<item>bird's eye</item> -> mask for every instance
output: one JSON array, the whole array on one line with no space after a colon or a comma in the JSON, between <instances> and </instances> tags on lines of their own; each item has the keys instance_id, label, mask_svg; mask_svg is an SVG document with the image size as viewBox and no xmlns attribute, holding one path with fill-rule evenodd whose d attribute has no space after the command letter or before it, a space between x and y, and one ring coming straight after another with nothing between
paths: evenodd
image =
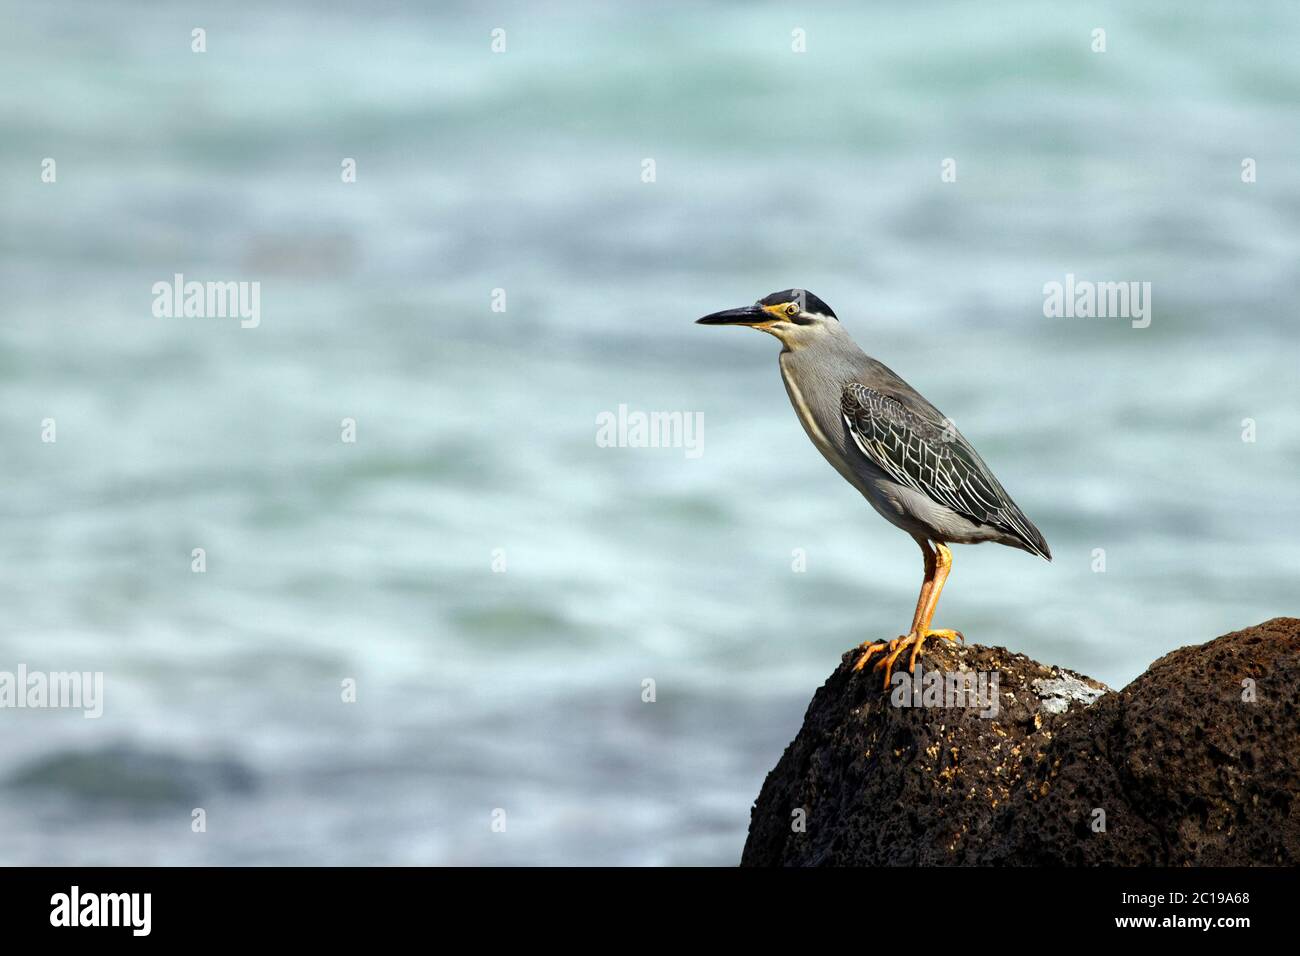
<instances>
[{"instance_id":1,"label":"bird's eye","mask_svg":"<svg viewBox=\"0 0 1300 956\"><path fill-rule=\"evenodd\" d=\"M792 303L786 306L785 311L788 316L793 316L799 313L799 308L796 304Z\"/></svg>"}]
</instances>

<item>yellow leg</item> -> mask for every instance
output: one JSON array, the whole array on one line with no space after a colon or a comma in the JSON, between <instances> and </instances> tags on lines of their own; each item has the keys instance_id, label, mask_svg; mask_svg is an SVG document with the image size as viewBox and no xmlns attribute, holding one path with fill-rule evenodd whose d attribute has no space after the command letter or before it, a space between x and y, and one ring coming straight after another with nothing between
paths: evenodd
<instances>
[{"instance_id":1,"label":"yellow leg","mask_svg":"<svg viewBox=\"0 0 1300 956\"><path fill-rule=\"evenodd\" d=\"M937 566L936 556L926 538L916 538L924 556L924 576L914 615L911 630L912 634L916 631L927 606L932 589ZM863 669L876 652L888 653L893 651L903 638L899 637L891 641L864 642L861 646L864 652L859 658L852 669L856 672Z\"/></svg>"},{"instance_id":2,"label":"yellow leg","mask_svg":"<svg viewBox=\"0 0 1300 956\"><path fill-rule=\"evenodd\" d=\"M917 540L924 554L925 574L909 633L915 632L920 625L922 617L929 603L930 597L933 592L938 567L936 554L927 540L922 538Z\"/></svg>"},{"instance_id":3,"label":"yellow leg","mask_svg":"<svg viewBox=\"0 0 1300 956\"><path fill-rule=\"evenodd\" d=\"M964 636L957 630L930 628L940 595L952 566L952 552L942 543L936 542L932 559L927 542L921 544L927 555L927 576L909 634L887 642L878 642L868 647L855 666L855 670L863 669L875 652L879 651L883 654L875 663L875 670L885 669L884 686L888 690L894 664L905 650L911 649L908 666L909 672L914 671L916 661L926 638L938 638L953 641L964 640Z\"/></svg>"}]
</instances>

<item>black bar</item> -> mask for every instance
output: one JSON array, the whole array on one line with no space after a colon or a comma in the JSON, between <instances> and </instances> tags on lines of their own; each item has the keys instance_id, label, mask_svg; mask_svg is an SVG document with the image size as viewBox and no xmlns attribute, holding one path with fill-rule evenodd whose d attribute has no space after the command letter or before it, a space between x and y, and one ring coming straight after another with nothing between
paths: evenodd
<instances>
[{"instance_id":1,"label":"black bar","mask_svg":"<svg viewBox=\"0 0 1300 956\"><path fill-rule=\"evenodd\" d=\"M725 869L308 869L48 868L0 871L0 916L7 941L36 938L47 943L74 933L80 943L133 939L133 927L52 926L53 898L77 886L82 903L91 894L149 893L149 938L175 942L315 941L328 945L420 932L442 939L456 927L477 927L494 939L520 932L540 946L560 931L565 939L612 943L611 929L649 937L694 927L726 928L734 941L752 933L761 941L775 932L860 933L878 943L899 932L920 943L1005 938L1027 942L1036 932L1081 939L1108 937L1184 939L1193 934L1230 944L1257 930L1276 934L1292 924L1295 872L1289 869L1048 870L1016 869L733 870ZM1195 927L1163 921L1243 919L1248 925ZM1118 925L1124 919L1154 920L1154 926Z\"/></svg>"}]
</instances>

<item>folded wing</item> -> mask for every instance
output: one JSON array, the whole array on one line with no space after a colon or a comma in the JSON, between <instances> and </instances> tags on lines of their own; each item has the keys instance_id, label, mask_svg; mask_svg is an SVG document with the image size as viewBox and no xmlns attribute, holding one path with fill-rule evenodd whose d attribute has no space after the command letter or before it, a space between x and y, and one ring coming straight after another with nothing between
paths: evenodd
<instances>
[{"instance_id":1,"label":"folded wing","mask_svg":"<svg viewBox=\"0 0 1300 956\"><path fill-rule=\"evenodd\" d=\"M843 386L841 402L842 418L859 451L893 480L924 495L977 523L991 526L1021 541L1027 549L1050 560L1050 551L1042 535L1012 500L971 445L953 425L922 399L906 404L895 397L854 381Z\"/></svg>"}]
</instances>

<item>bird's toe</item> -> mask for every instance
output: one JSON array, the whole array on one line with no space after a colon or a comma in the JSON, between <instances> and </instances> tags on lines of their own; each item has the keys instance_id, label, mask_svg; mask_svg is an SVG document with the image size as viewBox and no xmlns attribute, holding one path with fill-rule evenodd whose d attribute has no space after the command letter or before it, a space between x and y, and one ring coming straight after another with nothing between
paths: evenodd
<instances>
[{"instance_id":1,"label":"bird's toe","mask_svg":"<svg viewBox=\"0 0 1300 956\"><path fill-rule=\"evenodd\" d=\"M889 649L890 644L883 641L877 641L875 642L865 642L860 646L863 651L854 665L852 669L855 672L862 670L869 662L872 656L878 652L884 653Z\"/></svg>"}]
</instances>

